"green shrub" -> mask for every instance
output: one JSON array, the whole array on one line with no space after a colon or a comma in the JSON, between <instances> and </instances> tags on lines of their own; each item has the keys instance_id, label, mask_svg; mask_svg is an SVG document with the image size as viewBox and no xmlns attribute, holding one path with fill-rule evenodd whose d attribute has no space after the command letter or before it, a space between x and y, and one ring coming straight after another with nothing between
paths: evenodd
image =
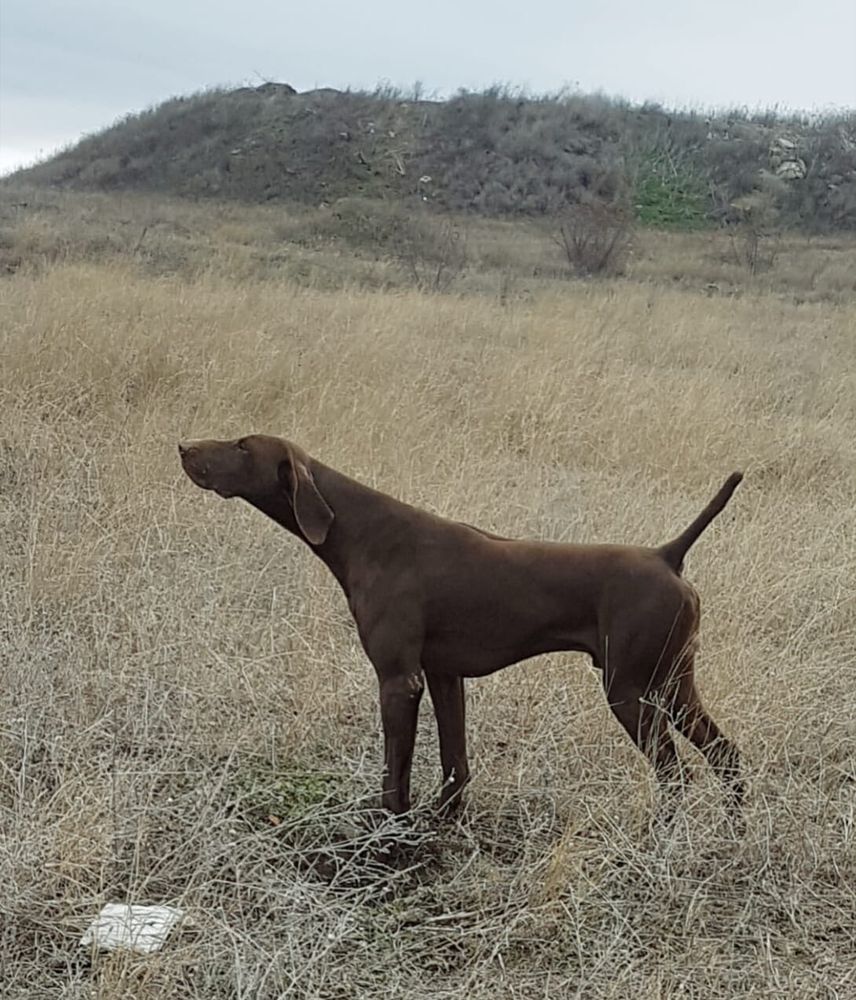
<instances>
[{"instance_id":1,"label":"green shrub","mask_svg":"<svg viewBox=\"0 0 856 1000\"><path fill-rule=\"evenodd\" d=\"M649 157L638 172L635 189L634 206L637 220L643 225L665 229L696 230L710 225L709 210L710 197L703 179L686 167L676 167L670 158L656 159Z\"/></svg>"}]
</instances>

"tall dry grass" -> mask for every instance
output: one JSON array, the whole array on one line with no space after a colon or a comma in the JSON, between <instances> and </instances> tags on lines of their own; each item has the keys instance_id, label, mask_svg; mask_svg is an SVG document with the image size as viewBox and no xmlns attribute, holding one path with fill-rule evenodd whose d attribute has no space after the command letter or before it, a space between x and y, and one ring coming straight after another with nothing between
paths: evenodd
<instances>
[{"instance_id":1,"label":"tall dry grass","mask_svg":"<svg viewBox=\"0 0 856 1000\"><path fill-rule=\"evenodd\" d=\"M399 998L855 997L856 798L854 688L856 505L856 306L851 302L803 304L761 290L731 299L656 284L545 284L528 300L318 289L219 274L156 276L126 264L57 262L5 279L0 337L0 964L8 997ZM608 713L594 671L574 654L539 659L468 685L474 780L465 817L439 828L430 807L440 779L430 707L423 708L414 774L419 797L414 825L400 831L371 813L380 771L380 736L373 677L334 582L299 544L247 507L199 493L180 474L174 443L183 436L232 436L254 430L286 434L332 465L421 506L518 536L658 543L686 524L734 467L748 474L732 504L693 551L687 568L704 601L699 683L713 714L744 750L750 786L746 835L740 840L723 824L719 787L686 744L697 778L676 824L654 841L644 833L653 789L645 766ZM170 902L188 909L193 923L155 957L86 955L76 945L81 931L105 901ZM401 843L394 864L378 852L391 836Z\"/></svg>"}]
</instances>

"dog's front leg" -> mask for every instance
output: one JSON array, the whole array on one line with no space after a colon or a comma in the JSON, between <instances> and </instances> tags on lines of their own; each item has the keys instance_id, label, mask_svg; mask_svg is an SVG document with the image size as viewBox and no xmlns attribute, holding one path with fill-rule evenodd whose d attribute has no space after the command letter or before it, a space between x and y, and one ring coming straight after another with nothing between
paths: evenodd
<instances>
[{"instance_id":1,"label":"dog's front leg","mask_svg":"<svg viewBox=\"0 0 856 1000\"><path fill-rule=\"evenodd\" d=\"M403 669L398 665L388 668L375 665L379 678L381 715L384 733L384 765L382 806L395 814L407 812L410 808L410 776L419 706L424 688L421 669Z\"/></svg>"},{"instance_id":2,"label":"dog's front leg","mask_svg":"<svg viewBox=\"0 0 856 1000\"><path fill-rule=\"evenodd\" d=\"M443 776L443 786L440 799L440 809L448 814L456 811L463 802L463 789L469 779L469 769L467 755L465 721L465 698L463 678L452 675L428 673L426 675L429 690L434 707L438 730Z\"/></svg>"}]
</instances>

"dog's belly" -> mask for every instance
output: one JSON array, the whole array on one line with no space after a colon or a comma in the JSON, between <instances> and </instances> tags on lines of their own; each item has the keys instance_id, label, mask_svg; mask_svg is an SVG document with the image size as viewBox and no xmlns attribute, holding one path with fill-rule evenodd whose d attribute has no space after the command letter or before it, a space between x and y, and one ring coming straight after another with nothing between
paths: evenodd
<instances>
[{"instance_id":1,"label":"dog's belly","mask_svg":"<svg viewBox=\"0 0 856 1000\"><path fill-rule=\"evenodd\" d=\"M458 635L430 637L422 648L422 667L430 673L450 674L465 677L479 677L486 676L513 664L543 654L559 651L573 651L587 653L595 658L595 639L593 635L531 637L525 642L504 642L501 635L483 636L480 642L469 636L465 639Z\"/></svg>"}]
</instances>

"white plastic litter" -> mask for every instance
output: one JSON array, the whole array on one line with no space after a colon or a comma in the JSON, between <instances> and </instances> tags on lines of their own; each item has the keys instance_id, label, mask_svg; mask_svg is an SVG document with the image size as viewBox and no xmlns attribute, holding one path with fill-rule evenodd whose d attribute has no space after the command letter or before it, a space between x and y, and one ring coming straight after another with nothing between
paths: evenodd
<instances>
[{"instance_id":1,"label":"white plastic litter","mask_svg":"<svg viewBox=\"0 0 856 1000\"><path fill-rule=\"evenodd\" d=\"M152 906L120 904L106 904L81 938L81 946L95 945L103 949L129 948L141 953L151 953L160 949L171 931L184 915L183 911L173 907L156 905Z\"/></svg>"}]
</instances>

